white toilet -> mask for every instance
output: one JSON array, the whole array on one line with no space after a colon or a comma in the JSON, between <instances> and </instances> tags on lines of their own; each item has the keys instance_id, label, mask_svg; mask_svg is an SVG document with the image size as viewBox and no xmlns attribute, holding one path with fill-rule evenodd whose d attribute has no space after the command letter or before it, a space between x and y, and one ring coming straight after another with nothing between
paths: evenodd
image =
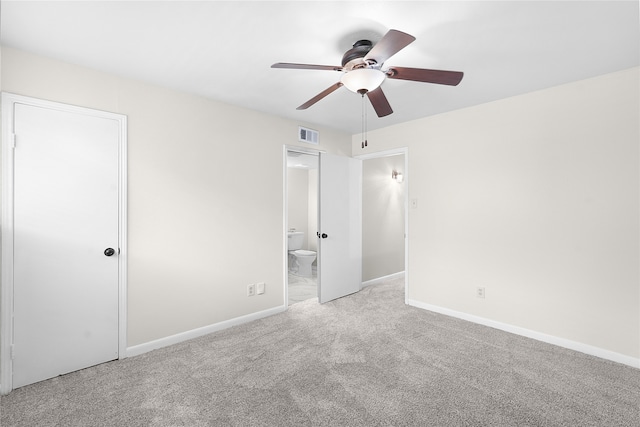
<instances>
[{"instance_id":1,"label":"white toilet","mask_svg":"<svg viewBox=\"0 0 640 427\"><path fill-rule=\"evenodd\" d=\"M316 258L316 252L301 249L304 241L304 232L289 231L288 234L288 249L289 259L288 261L289 271L294 274L305 277L312 277L312 264Z\"/></svg>"}]
</instances>

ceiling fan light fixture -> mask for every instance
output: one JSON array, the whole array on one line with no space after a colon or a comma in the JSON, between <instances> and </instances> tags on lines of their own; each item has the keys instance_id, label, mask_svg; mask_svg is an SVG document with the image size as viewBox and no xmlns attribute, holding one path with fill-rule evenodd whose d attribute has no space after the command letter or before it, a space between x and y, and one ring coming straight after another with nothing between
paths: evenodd
<instances>
[{"instance_id":1,"label":"ceiling fan light fixture","mask_svg":"<svg viewBox=\"0 0 640 427\"><path fill-rule=\"evenodd\" d=\"M341 83L351 91L357 93L369 92L378 88L383 82L386 76L383 72L377 69L367 68L358 68L360 69L355 69L344 74L341 79Z\"/></svg>"}]
</instances>

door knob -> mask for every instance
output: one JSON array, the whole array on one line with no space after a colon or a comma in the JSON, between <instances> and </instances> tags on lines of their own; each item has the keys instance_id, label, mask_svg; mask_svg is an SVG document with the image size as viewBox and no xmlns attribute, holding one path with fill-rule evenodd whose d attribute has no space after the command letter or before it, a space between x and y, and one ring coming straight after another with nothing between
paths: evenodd
<instances>
[{"instance_id":1,"label":"door knob","mask_svg":"<svg viewBox=\"0 0 640 427\"><path fill-rule=\"evenodd\" d=\"M104 255L109 256L111 256L115 254L115 250L112 248L108 248L104 250Z\"/></svg>"},{"instance_id":2,"label":"door knob","mask_svg":"<svg viewBox=\"0 0 640 427\"><path fill-rule=\"evenodd\" d=\"M322 233L321 236L323 239L328 237L329 236L325 233Z\"/></svg>"}]
</instances>

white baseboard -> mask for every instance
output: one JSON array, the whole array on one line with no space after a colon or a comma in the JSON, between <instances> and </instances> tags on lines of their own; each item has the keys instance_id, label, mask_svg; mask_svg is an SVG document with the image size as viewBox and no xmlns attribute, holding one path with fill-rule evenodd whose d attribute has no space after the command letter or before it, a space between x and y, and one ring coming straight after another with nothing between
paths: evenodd
<instances>
[{"instance_id":1,"label":"white baseboard","mask_svg":"<svg viewBox=\"0 0 640 427\"><path fill-rule=\"evenodd\" d=\"M132 357L157 349L175 344L205 335L218 331L273 315L286 311L287 306L282 306L231 319L221 322L203 327L184 332L127 348L126 353L126 357Z\"/></svg>"},{"instance_id":2,"label":"white baseboard","mask_svg":"<svg viewBox=\"0 0 640 427\"><path fill-rule=\"evenodd\" d=\"M387 280L399 278L404 277L405 271L400 271L402 272L395 273L381 277L362 282L362 287L364 287L378 284Z\"/></svg>"},{"instance_id":3,"label":"white baseboard","mask_svg":"<svg viewBox=\"0 0 640 427\"><path fill-rule=\"evenodd\" d=\"M640 369L640 359L618 353L597 347L534 331L461 312L429 304L414 300L408 300L408 305L446 315L490 327L558 346L626 365Z\"/></svg>"}]
</instances>

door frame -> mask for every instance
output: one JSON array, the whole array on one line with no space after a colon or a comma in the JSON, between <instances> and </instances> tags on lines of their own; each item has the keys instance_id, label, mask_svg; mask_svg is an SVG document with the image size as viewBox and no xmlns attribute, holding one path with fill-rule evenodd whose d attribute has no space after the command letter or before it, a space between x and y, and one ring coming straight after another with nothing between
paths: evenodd
<instances>
[{"instance_id":1,"label":"door frame","mask_svg":"<svg viewBox=\"0 0 640 427\"><path fill-rule=\"evenodd\" d=\"M123 115L9 93L1 92L2 109L1 174L1 237L0 316L0 394L8 394L13 388L13 366L12 357L13 335L13 299L14 271L13 267L14 255L14 147L16 142L14 132L14 104L22 104L65 112L115 120L119 125L118 204L118 235L120 252L118 259L118 359L126 358L127 302L127 136L127 117Z\"/></svg>"},{"instance_id":2,"label":"door frame","mask_svg":"<svg viewBox=\"0 0 640 427\"><path fill-rule=\"evenodd\" d=\"M288 186L287 153L290 151L317 156L319 158L320 153L323 153L327 151L285 144L283 147L283 261L284 303L283 303L285 310L289 308L288 297L289 288L288 275L288 194ZM320 286L320 280L318 276L318 281L317 285ZM318 263L321 261L316 257ZM318 169L318 174L320 173Z\"/></svg>"},{"instance_id":3,"label":"door frame","mask_svg":"<svg viewBox=\"0 0 640 427\"><path fill-rule=\"evenodd\" d=\"M386 157L398 155L404 155L404 169L403 173L405 189L404 190L404 232L405 236L404 243L404 249L405 253L404 260L404 273L405 289L404 294L405 304L409 304L409 279L408 275L409 269L409 193L409 153L407 147L393 149L353 156L355 158L363 160Z\"/></svg>"}]
</instances>

